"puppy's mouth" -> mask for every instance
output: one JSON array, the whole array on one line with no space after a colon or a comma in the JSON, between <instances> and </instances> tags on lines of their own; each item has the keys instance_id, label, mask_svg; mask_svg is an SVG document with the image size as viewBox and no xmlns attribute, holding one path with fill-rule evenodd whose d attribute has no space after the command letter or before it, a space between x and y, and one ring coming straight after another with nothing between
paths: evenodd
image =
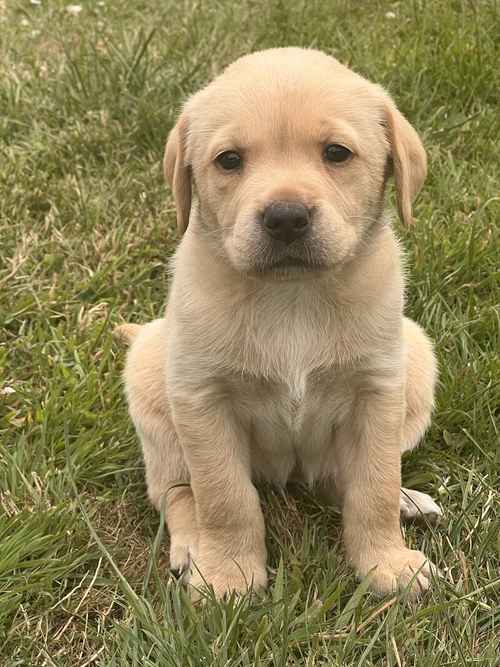
<instances>
[{"instance_id":1,"label":"puppy's mouth","mask_svg":"<svg viewBox=\"0 0 500 667\"><path fill-rule=\"evenodd\" d=\"M304 238L297 239L291 243L287 243L272 239L261 233L259 227L255 224L254 232L250 238L238 243L238 253L230 260L238 270L246 274L271 280L276 279L300 280L310 276L312 277L333 268L332 258L326 243L320 238L314 234L309 234Z\"/></svg>"},{"instance_id":2,"label":"puppy's mouth","mask_svg":"<svg viewBox=\"0 0 500 667\"><path fill-rule=\"evenodd\" d=\"M310 270L323 270L327 268L325 264L317 261L312 261L301 258L287 257L269 263L258 268L258 270L262 272L269 271L277 271L298 269L303 271Z\"/></svg>"},{"instance_id":3,"label":"puppy's mouth","mask_svg":"<svg viewBox=\"0 0 500 667\"><path fill-rule=\"evenodd\" d=\"M284 255L271 252L269 253L264 253L255 261L253 272L257 274L271 277L290 278L298 277L304 274L320 272L327 270L330 266L323 257L307 252L299 254L288 254Z\"/></svg>"}]
</instances>

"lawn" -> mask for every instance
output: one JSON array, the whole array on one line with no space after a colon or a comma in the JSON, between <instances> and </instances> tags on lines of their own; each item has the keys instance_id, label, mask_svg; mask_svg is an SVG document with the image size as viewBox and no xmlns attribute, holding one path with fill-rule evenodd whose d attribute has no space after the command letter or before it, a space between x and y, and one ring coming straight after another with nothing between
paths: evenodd
<instances>
[{"instance_id":1,"label":"lawn","mask_svg":"<svg viewBox=\"0 0 500 667\"><path fill-rule=\"evenodd\" d=\"M80 11L59 0L0 0L0 664L8 666L300 666L497 666L500 623L499 417L500 413L500 224L500 7L496 1L373 1L191 0L82 2ZM434 422L421 448L403 461L403 481L438 498L446 514L439 527L405 527L407 543L423 549L446 575L416 607L399 595L379 600L355 580L342 555L339 514L301 490L287 495L263 488L272 576L270 589L262 600L240 599L194 607L168 572L167 541L159 517L147 503L140 451L127 414L121 385L124 351L111 337L112 326L124 320L143 322L160 314L167 292L166 261L177 244L172 196L162 181L161 160L164 141L183 99L242 53L279 44L320 47L388 88L423 138L429 155L429 177L416 206L416 224L411 230L396 226L408 255L408 311L436 340L441 380Z\"/></svg>"}]
</instances>

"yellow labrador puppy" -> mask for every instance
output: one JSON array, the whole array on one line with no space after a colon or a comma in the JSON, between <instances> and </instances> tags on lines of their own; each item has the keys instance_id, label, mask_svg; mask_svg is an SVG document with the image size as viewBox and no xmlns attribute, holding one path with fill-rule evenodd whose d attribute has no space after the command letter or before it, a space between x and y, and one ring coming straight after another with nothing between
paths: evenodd
<instances>
[{"instance_id":1,"label":"yellow labrador puppy","mask_svg":"<svg viewBox=\"0 0 500 667\"><path fill-rule=\"evenodd\" d=\"M209 583L217 595L267 586L264 521L254 481L264 480L281 485L298 478L341 503L346 553L359 576L371 573L372 589L383 594L408 585L413 595L429 586L432 567L423 553L406 548L400 529L400 516L441 513L429 496L400 488L400 454L416 445L430 422L437 369L431 343L418 325L403 316L404 282L400 249L383 208L387 178L394 175L399 215L408 225L412 220L411 204L426 178L426 156L418 135L382 88L364 79L319 51L287 48L258 52L240 59L187 101L168 140L163 167L175 196L179 230L184 235L172 262L173 278L165 317L143 327L125 324L119 332L132 342L124 376L131 415L143 446L149 497L157 508L164 506L171 541L170 564L178 571L191 567L190 582L195 588Z\"/></svg>"}]
</instances>

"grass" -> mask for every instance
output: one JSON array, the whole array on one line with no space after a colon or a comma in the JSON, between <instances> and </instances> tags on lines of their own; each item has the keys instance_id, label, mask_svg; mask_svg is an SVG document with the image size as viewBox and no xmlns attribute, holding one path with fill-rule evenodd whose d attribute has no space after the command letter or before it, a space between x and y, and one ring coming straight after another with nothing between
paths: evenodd
<instances>
[{"instance_id":1,"label":"grass","mask_svg":"<svg viewBox=\"0 0 500 667\"><path fill-rule=\"evenodd\" d=\"M497 665L500 632L499 407L500 200L497 180L500 149L500 7L496 1L280 1L87 1L76 16L59 0L37 3L0 1L0 438L0 663L8 666L227 665L236 666L414 666ZM425 326L436 342L442 375L436 415L423 447L404 461L404 482L439 497L446 516L439 528L406 527L407 543L421 547L447 574L417 608L407 604L402 596L377 600L355 581L342 556L339 516L303 492L284 496L264 488L272 578L269 592L261 602L246 598L194 608L168 572L166 542L159 519L147 503L139 447L126 413L120 378L124 354L111 340L112 325L123 320L145 321L159 314L166 294L165 262L176 244L174 204L162 181L160 164L164 140L182 100L238 55L259 48L290 44L320 47L387 87L426 140L431 173L416 208L417 226L399 231L409 256L408 312Z\"/></svg>"}]
</instances>

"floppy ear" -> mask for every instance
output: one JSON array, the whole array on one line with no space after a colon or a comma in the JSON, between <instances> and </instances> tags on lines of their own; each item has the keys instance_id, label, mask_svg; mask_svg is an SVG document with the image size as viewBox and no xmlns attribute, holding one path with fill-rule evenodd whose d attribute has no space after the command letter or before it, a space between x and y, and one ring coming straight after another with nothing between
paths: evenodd
<instances>
[{"instance_id":1,"label":"floppy ear","mask_svg":"<svg viewBox=\"0 0 500 667\"><path fill-rule=\"evenodd\" d=\"M412 210L412 202L421 189L427 175L427 160L425 151L421 141L416 131L392 103L388 103L385 110L387 131L390 144L396 190L398 212L402 221L408 225L413 223Z\"/></svg>"},{"instance_id":2,"label":"floppy ear","mask_svg":"<svg viewBox=\"0 0 500 667\"><path fill-rule=\"evenodd\" d=\"M192 192L190 167L186 163L185 153L188 122L185 113L183 113L169 135L166 145L164 156L163 165L165 178L172 189L176 205L177 225L180 234L184 234L188 226L191 207Z\"/></svg>"}]
</instances>

